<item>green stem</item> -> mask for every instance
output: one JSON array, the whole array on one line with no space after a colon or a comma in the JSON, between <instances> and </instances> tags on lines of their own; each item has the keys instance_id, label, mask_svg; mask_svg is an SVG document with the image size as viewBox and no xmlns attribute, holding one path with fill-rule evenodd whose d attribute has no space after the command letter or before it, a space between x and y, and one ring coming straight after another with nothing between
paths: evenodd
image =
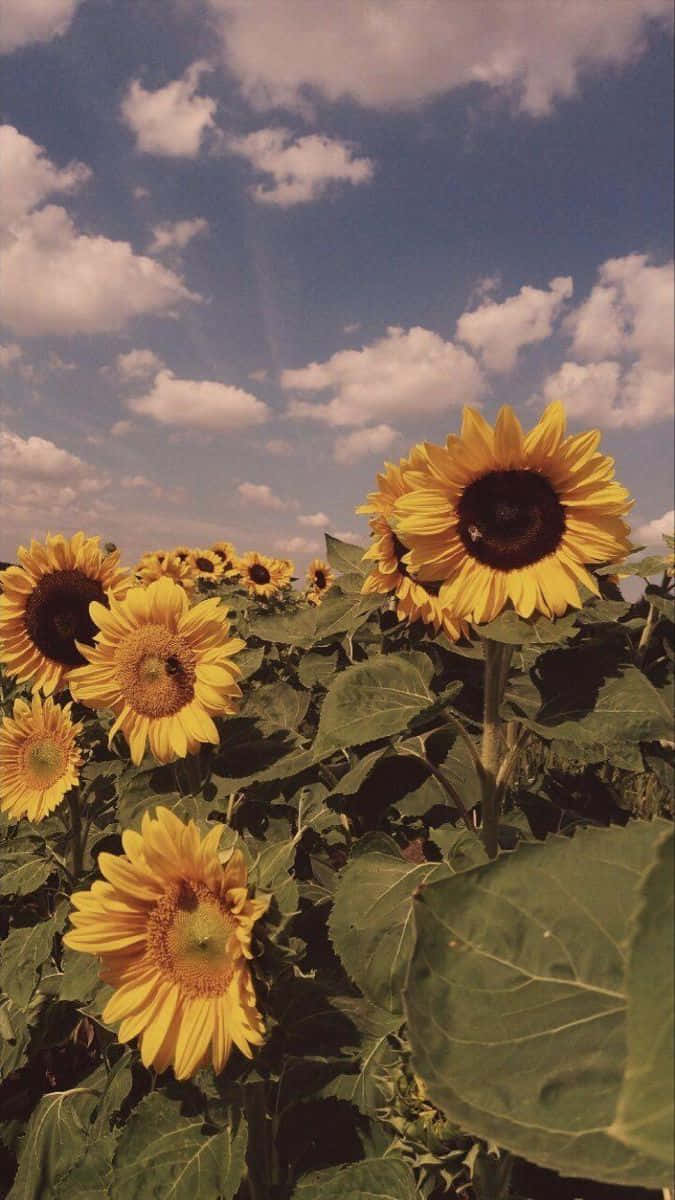
<instances>
[{"instance_id":1,"label":"green stem","mask_svg":"<svg viewBox=\"0 0 675 1200\"><path fill-rule=\"evenodd\" d=\"M641 669L643 668L649 647L651 637L657 618L656 607L650 602L646 622L639 640L636 657L636 664Z\"/></svg>"},{"instance_id":2,"label":"green stem","mask_svg":"<svg viewBox=\"0 0 675 1200\"><path fill-rule=\"evenodd\" d=\"M68 802L70 813L71 851L72 875L76 881L79 877L82 871L84 851L84 843L80 802L80 792L78 787L73 787L68 794Z\"/></svg>"},{"instance_id":3,"label":"green stem","mask_svg":"<svg viewBox=\"0 0 675 1200\"><path fill-rule=\"evenodd\" d=\"M481 750L483 798L482 837L489 858L496 858L498 851L499 799L497 780L501 757L501 726L500 709L513 648L486 638L484 645L485 658L484 713L483 733Z\"/></svg>"},{"instance_id":4,"label":"green stem","mask_svg":"<svg viewBox=\"0 0 675 1200\"><path fill-rule=\"evenodd\" d=\"M397 752L414 757L423 762L429 772L438 782L447 795L453 807L457 808L467 828L472 833L476 832L472 823L470 815L463 803L457 791L439 768L422 752L418 752L408 747L396 746Z\"/></svg>"}]
</instances>

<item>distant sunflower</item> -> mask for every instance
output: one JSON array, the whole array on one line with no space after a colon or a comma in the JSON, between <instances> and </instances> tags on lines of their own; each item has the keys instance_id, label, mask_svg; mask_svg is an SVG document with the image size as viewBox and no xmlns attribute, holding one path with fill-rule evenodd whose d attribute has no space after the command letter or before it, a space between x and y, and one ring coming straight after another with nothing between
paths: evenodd
<instances>
[{"instance_id":1,"label":"distant sunflower","mask_svg":"<svg viewBox=\"0 0 675 1200\"><path fill-rule=\"evenodd\" d=\"M160 556L156 554L145 555L138 563L135 570L141 582L146 586L158 579L166 576L172 579L189 593L193 591L195 586L195 579L188 558L181 559L173 552L169 552Z\"/></svg>"},{"instance_id":2,"label":"distant sunflower","mask_svg":"<svg viewBox=\"0 0 675 1200\"><path fill-rule=\"evenodd\" d=\"M88 612L91 601L107 606L110 594L120 598L133 582L131 575L119 566L119 551L105 555L99 544L99 537L87 537L80 531L69 539L59 535L47 535L45 544L32 540L29 550L22 546L18 549L19 566L10 566L1 573L2 593L0 600L0 659L9 675L49 695L63 687L73 669L85 662L77 643L92 644L96 630Z\"/></svg>"},{"instance_id":3,"label":"distant sunflower","mask_svg":"<svg viewBox=\"0 0 675 1200\"><path fill-rule=\"evenodd\" d=\"M243 583L251 595L261 598L268 598L280 590L279 572L274 560L259 554L255 550L238 557L237 564Z\"/></svg>"},{"instance_id":4,"label":"distant sunflower","mask_svg":"<svg viewBox=\"0 0 675 1200\"><path fill-rule=\"evenodd\" d=\"M211 550L202 548L197 548L192 551L188 562L193 574L197 578L215 581L223 576L223 561L219 555Z\"/></svg>"},{"instance_id":5,"label":"distant sunflower","mask_svg":"<svg viewBox=\"0 0 675 1200\"><path fill-rule=\"evenodd\" d=\"M404 472L407 491L395 501L392 523L402 542L411 549L404 557L409 570L420 580L445 581L440 592L441 600L469 620L479 624L493 619L510 603L524 619L538 611L549 617L561 615L568 606L580 607L579 583L597 595L599 586L585 565L620 562L631 549L626 523L621 518L633 505L626 490L613 480L614 460L597 452L601 434L596 431L565 437L564 407L556 401L547 408L537 425L525 436L511 407L503 406L493 429L477 411L465 409L460 437L449 436L445 447L426 444L415 448L424 465Z\"/></svg>"},{"instance_id":6,"label":"distant sunflower","mask_svg":"<svg viewBox=\"0 0 675 1200\"><path fill-rule=\"evenodd\" d=\"M91 608L92 617L99 630L94 647L81 647L88 664L73 672L69 681L73 697L95 708L111 709L117 717L109 733L109 741L121 729L129 743L133 764L141 764L147 741L156 760L162 764L198 750L200 743L218 744L219 735L212 716L233 713L241 692L236 680L241 672L230 658L246 645L241 639L229 637L229 625L218 597L207 599L190 608L185 591L166 576L145 588L134 587L122 602L111 601L110 610L95 602Z\"/></svg>"},{"instance_id":7,"label":"distant sunflower","mask_svg":"<svg viewBox=\"0 0 675 1200\"><path fill-rule=\"evenodd\" d=\"M190 547L184 545L180 545L173 548L170 552L180 562L184 562L188 560L192 552Z\"/></svg>"},{"instance_id":8,"label":"distant sunflower","mask_svg":"<svg viewBox=\"0 0 675 1200\"><path fill-rule=\"evenodd\" d=\"M238 573L235 566L236 554L234 546L229 541L220 541L213 544L210 549L222 562L223 575L231 577Z\"/></svg>"},{"instance_id":9,"label":"distant sunflower","mask_svg":"<svg viewBox=\"0 0 675 1200\"><path fill-rule=\"evenodd\" d=\"M73 893L72 929L63 937L67 947L101 957L101 978L115 989L103 1012L104 1022L121 1022L117 1038L126 1043L138 1036L142 1062L160 1073L172 1065L176 1079L187 1079L210 1059L216 1072L224 1070L234 1043L247 1058L264 1039L264 1025L258 1010L250 968L252 927L267 909L269 897L247 898L247 871L242 853L236 848L222 864L217 849L224 826L218 824L202 839L193 821L185 824L167 808L157 807L155 819L145 813L140 833L127 830L121 835L125 855L99 854L98 865L107 882L96 881L89 891Z\"/></svg>"},{"instance_id":10,"label":"distant sunflower","mask_svg":"<svg viewBox=\"0 0 675 1200\"><path fill-rule=\"evenodd\" d=\"M311 589L320 593L328 589L331 585L333 581L333 574L330 565L325 561L319 558L315 558L310 564L307 571L306 576Z\"/></svg>"},{"instance_id":11,"label":"distant sunflower","mask_svg":"<svg viewBox=\"0 0 675 1200\"><path fill-rule=\"evenodd\" d=\"M295 568L291 559L272 558L272 562L274 566L274 572L279 588L289 586L293 577Z\"/></svg>"},{"instance_id":12,"label":"distant sunflower","mask_svg":"<svg viewBox=\"0 0 675 1200\"><path fill-rule=\"evenodd\" d=\"M43 701L36 692L30 704L20 698L15 699L12 717L5 717L0 728L0 809L16 820L25 816L31 821L40 821L60 804L67 792L78 783L78 769L82 761L76 738L83 728L81 724L72 722L70 717L71 703L60 708L50 696Z\"/></svg>"},{"instance_id":13,"label":"distant sunflower","mask_svg":"<svg viewBox=\"0 0 675 1200\"><path fill-rule=\"evenodd\" d=\"M432 627L437 633L442 629L453 642L468 631L467 623L459 618L449 604L443 604L439 597L439 585L432 583L423 584L411 574L404 560L409 548L400 541L391 524L395 502L409 490L404 474L414 464L420 467L423 461L415 448L410 456L401 459L398 466L390 463L385 464L385 471L377 475L378 489L368 495L368 503L358 507L356 512L371 513L370 524L373 541L362 559L373 561L375 565L362 585L362 593L394 594L397 617L412 623L418 620Z\"/></svg>"}]
</instances>

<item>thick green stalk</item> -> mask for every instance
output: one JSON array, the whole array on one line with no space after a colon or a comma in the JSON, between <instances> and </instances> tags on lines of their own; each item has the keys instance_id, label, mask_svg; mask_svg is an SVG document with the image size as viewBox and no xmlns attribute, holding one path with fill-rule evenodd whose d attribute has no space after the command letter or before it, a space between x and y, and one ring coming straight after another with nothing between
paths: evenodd
<instances>
[{"instance_id":1,"label":"thick green stalk","mask_svg":"<svg viewBox=\"0 0 675 1200\"><path fill-rule=\"evenodd\" d=\"M512 650L510 646L487 639L484 643L485 663L484 690L484 715L481 760L484 771L482 782L483 794L482 837L489 858L496 858L498 851L499 799L497 780L502 754L502 744L500 711Z\"/></svg>"}]
</instances>

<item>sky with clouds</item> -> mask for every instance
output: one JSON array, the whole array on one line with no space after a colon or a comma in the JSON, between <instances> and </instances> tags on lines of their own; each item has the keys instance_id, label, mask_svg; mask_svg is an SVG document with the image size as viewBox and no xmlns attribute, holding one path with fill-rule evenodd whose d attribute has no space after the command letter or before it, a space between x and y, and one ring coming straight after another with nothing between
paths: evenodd
<instances>
[{"instance_id":1,"label":"sky with clouds","mask_svg":"<svg viewBox=\"0 0 675 1200\"><path fill-rule=\"evenodd\" d=\"M3 178L0 211L0 559L12 560L19 541L82 529L118 543L128 563L148 548L229 538L240 549L292 555L300 568L323 547L323 533L366 542L367 522L354 514L385 459L398 459L413 443L457 432L463 404L479 405L489 418L508 401L528 426L553 397L565 400L573 430L599 426L620 478L635 495L634 522L640 542L656 546L673 525L672 15L665 0L211 0L0 0L0 50L4 80L0 149Z\"/></svg>"}]
</instances>

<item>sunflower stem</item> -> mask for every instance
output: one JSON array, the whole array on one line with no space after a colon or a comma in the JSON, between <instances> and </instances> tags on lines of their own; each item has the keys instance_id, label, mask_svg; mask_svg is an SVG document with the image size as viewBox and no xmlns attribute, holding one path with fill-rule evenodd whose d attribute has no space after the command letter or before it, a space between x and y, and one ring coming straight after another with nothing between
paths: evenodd
<instances>
[{"instance_id":1,"label":"sunflower stem","mask_svg":"<svg viewBox=\"0 0 675 1200\"><path fill-rule=\"evenodd\" d=\"M84 843L80 802L80 794L79 787L75 786L68 792L68 802L70 813L71 853L72 875L74 880L78 879L82 871L84 852Z\"/></svg>"},{"instance_id":2,"label":"sunflower stem","mask_svg":"<svg viewBox=\"0 0 675 1200\"><path fill-rule=\"evenodd\" d=\"M481 749L483 805L482 824L482 838L489 858L495 858L498 852L499 792L497 781L501 757L501 726L500 709L505 687L513 647L485 638L484 717L482 744Z\"/></svg>"}]
</instances>

